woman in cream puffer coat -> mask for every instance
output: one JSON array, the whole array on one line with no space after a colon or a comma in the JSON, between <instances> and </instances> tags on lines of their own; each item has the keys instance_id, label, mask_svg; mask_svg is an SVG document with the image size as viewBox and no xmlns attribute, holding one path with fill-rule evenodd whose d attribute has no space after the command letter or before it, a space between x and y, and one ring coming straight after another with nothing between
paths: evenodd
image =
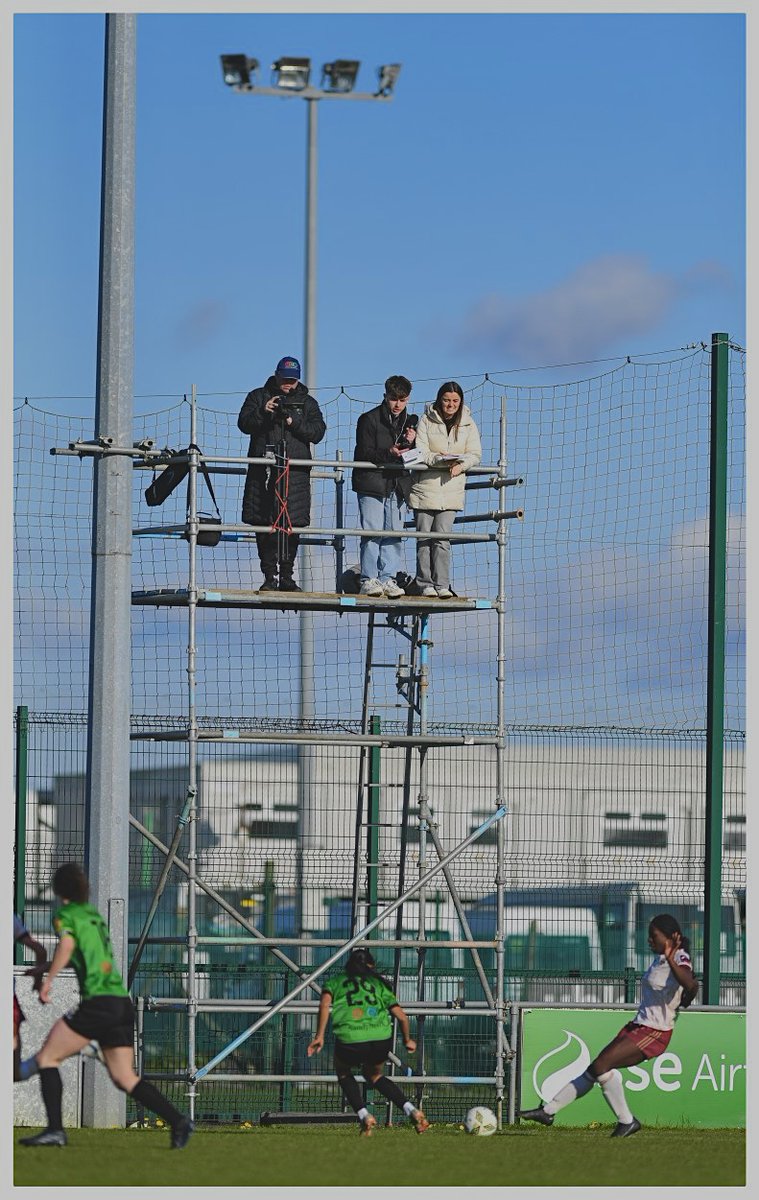
<instances>
[{"instance_id":1,"label":"woman in cream puffer coat","mask_svg":"<svg viewBox=\"0 0 759 1200\"><path fill-rule=\"evenodd\" d=\"M408 504L414 510L417 531L444 534L451 532L456 512L464 508L465 473L481 461L481 444L479 432L469 409L464 403L462 387L451 380L440 387L435 403L428 406L417 427L416 447L429 470L414 472L414 484L410 491ZM431 540L417 539L416 582L423 596L450 598L450 541L438 537Z\"/></svg>"}]
</instances>

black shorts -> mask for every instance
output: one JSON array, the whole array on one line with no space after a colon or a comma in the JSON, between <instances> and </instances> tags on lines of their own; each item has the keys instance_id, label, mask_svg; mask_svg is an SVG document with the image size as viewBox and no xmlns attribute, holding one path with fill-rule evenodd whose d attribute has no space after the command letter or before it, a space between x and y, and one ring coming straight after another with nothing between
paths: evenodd
<instances>
[{"instance_id":1,"label":"black shorts","mask_svg":"<svg viewBox=\"0 0 759 1200\"><path fill-rule=\"evenodd\" d=\"M350 1066L375 1065L385 1062L390 1052L392 1045L392 1036L387 1039L363 1042L345 1043L335 1040L334 1048L335 1054L341 1061Z\"/></svg>"},{"instance_id":2,"label":"black shorts","mask_svg":"<svg viewBox=\"0 0 759 1200\"><path fill-rule=\"evenodd\" d=\"M96 996L81 1002L78 1008L64 1016L63 1020L73 1031L89 1040L95 1040L104 1048L127 1046L134 1047L134 1010L131 1000L128 996Z\"/></svg>"}]
</instances>

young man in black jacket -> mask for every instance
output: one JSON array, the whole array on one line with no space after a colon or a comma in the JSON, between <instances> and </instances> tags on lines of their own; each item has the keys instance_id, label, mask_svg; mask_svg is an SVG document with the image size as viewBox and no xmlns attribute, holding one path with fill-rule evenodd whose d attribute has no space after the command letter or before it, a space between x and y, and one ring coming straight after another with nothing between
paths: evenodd
<instances>
[{"instance_id":1,"label":"young man in black jacket","mask_svg":"<svg viewBox=\"0 0 759 1200\"><path fill-rule=\"evenodd\" d=\"M397 465L398 470L392 471L370 468L353 468L352 488L357 494L361 526L365 530L402 530L401 508L406 498L403 484L409 479L403 468L403 451L415 445L417 417L407 413L407 402L413 386L405 376L396 375L387 378L382 404L360 416L357 424L354 460ZM405 593L395 579L401 565L401 538L362 538L360 559L361 571L360 593L368 596L396 598Z\"/></svg>"},{"instance_id":2,"label":"young man in black jacket","mask_svg":"<svg viewBox=\"0 0 759 1200\"><path fill-rule=\"evenodd\" d=\"M312 459L311 444L319 443L325 435L326 425L317 403L300 381L301 368L297 359L287 356L278 363L274 373L263 386L248 393L238 419L238 429L250 436L248 457L263 457L270 447L277 455L277 465L249 464L243 497L242 522L253 525L277 525L276 531L256 534L257 547L264 578L260 591L301 591L293 577L293 568L299 542L299 534L287 531L292 527L308 526L310 518L310 468L302 466L284 470L286 459Z\"/></svg>"}]
</instances>

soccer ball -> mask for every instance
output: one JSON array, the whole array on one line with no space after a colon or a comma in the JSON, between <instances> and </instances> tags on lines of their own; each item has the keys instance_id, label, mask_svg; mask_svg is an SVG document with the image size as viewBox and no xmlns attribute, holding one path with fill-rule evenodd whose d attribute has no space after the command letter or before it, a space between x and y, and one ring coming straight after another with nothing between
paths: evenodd
<instances>
[{"instance_id":1,"label":"soccer ball","mask_svg":"<svg viewBox=\"0 0 759 1200\"><path fill-rule=\"evenodd\" d=\"M466 1131L471 1134L482 1136L488 1136L497 1132L497 1117L488 1107L478 1105L467 1112L464 1123Z\"/></svg>"}]
</instances>

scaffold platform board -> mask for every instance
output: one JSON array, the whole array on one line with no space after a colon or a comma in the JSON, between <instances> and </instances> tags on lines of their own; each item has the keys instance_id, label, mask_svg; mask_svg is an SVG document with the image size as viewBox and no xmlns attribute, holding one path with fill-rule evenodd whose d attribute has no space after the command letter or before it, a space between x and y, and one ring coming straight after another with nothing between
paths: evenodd
<instances>
[{"instance_id":1,"label":"scaffold platform board","mask_svg":"<svg viewBox=\"0 0 759 1200\"><path fill-rule=\"evenodd\" d=\"M269 592L224 587L219 588L200 587L196 590L198 607L275 609L279 610L356 611L426 612L431 611L446 613L495 608L495 602L489 599L461 597L455 596L447 599L406 595L393 599L384 596L374 597L355 594L273 591ZM189 590L185 588L157 588L132 592L132 604L139 605L186 607L189 603Z\"/></svg>"}]
</instances>

